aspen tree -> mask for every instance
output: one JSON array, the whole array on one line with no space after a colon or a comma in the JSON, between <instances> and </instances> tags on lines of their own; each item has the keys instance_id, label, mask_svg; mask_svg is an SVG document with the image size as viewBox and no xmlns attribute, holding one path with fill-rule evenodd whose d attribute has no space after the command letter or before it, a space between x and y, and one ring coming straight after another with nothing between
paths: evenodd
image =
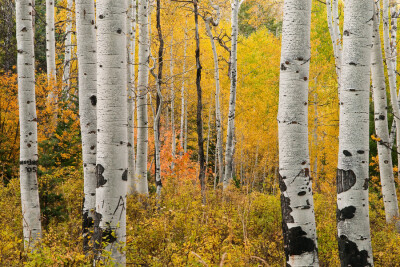
<instances>
[{"instance_id":1,"label":"aspen tree","mask_svg":"<svg viewBox=\"0 0 400 267\"><path fill-rule=\"evenodd\" d=\"M376 10L373 23L373 45L371 57L371 72L373 92L374 108L374 117L376 134L379 140L377 143L379 159L379 166L382 189L386 218L386 222L391 222L394 218L399 216L398 206L396 193L391 154L391 150L388 146L389 133L388 131L387 110L386 85L380 37L379 28L379 11Z\"/></svg>"},{"instance_id":2,"label":"aspen tree","mask_svg":"<svg viewBox=\"0 0 400 267\"><path fill-rule=\"evenodd\" d=\"M230 67L230 91L229 108L228 121L227 134L225 154L225 168L223 182L223 188L225 189L229 184L233 174L233 164L234 128L236 101L237 77L237 44L239 27L238 22L238 17L241 4L245 0L231 0L231 26L232 30L231 35L231 44Z\"/></svg>"},{"instance_id":3,"label":"aspen tree","mask_svg":"<svg viewBox=\"0 0 400 267\"><path fill-rule=\"evenodd\" d=\"M184 45L183 60L182 75L181 96L181 102L180 131L180 144L181 150L180 154L182 155L183 153L184 147L185 123L185 108L186 110L185 104L186 100L185 99L185 80L186 62L187 42L187 20L186 23L184 38Z\"/></svg>"},{"instance_id":4,"label":"aspen tree","mask_svg":"<svg viewBox=\"0 0 400 267\"><path fill-rule=\"evenodd\" d=\"M173 30L172 32L170 48L170 76L171 82L170 86L171 100L171 120L172 144L171 157L172 155L171 169L175 168L174 167L174 162L176 154L176 143L175 122L175 99L174 78L174 68L173 47L173 43L174 39Z\"/></svg>"},{"instance_id":5,"label":"aspen tree","mask_svg":"<svg viewBox=\"0 0 400 267\"><path fill-rule=\"evenodd\" d=\"M123 247L126 241L126 201L128 170L127 151L127 82L126 71L127 65L126 40L127 4L126 0L100 0L96 1L97 21L97 132L96 176L97 178L96 199L95 246L105 246L105 250L109 251L110 255L113 260L113 265L125 265L126 257Z\"/></svg>"},{"instance_id":6,"label":"aspen tree","mask_svg":"<svg viewBox=\"0 0 400 267\"><path fill-rule=\"evenodd\" d=\"M67 18L65 34L65 48L64 65L63 76L64 90L63 90L65 94L69 95L70 83L70 75L71 67L72 53L73 49L72 48L72 18L73 0L67 0Z\"/></svg>"},{"instance_id":7,"label":"aspen tree","mask_svg":"<svg viewBox=\"0 0 400 267\"><path fill-rule=\"evenodd\" d=\"M318 266L317 240L312 188L312 182L310 178L310 165L308 141L308 95L310 51L311 7L311 0L285 0L282 33L282 37L278 121L279 143L279 183L281 191L281 200L283 233L286 262L288 266Z\"/></svg>"},{"instance_id":8,"label":"aspen tree","mask_svg":"<svg viewBox=\"0 0 400 267\"><path fill-rule=\"evenodd\" d=\"M41 226L39 196L38 190L37 173L38 156L37 137L37 122L35 92L35 68L34 43L32 21L32 0L16 0L16 30L17 46L18 94L19 112L20 134L20 184L23 225L24 249L29 249L34 247L41 237Z\"/></svg>"},{"instance_id":9,"label":"aspen tree","mask_svg":"<svg viewBox=\"0 0 400 267\"><path fill-rule=\"evenodd\" d=\"M148 86L149 64L150 47L149 32L149 0L139 0L138 11L139 37L138 75L137 96L137 147L136 160L135 177L136 189L138 193L148 195L147 169L148 143L148 117L147 104Z\"/></svg>"},{"instance_id":10,"label":"aspen tree","mask_svg":"<svg viewBox=\"0 0 400 267\"><path fill-rule=\"evenodd\" d=\"M55 31L54 4L54 0L46 0L46 55L47 73L47 77L48 83L52 88L48 98L50 104L55 108L57 103L57 96L55 91L56 81L56 55L55 46L56 48L55 39ZM55 124L56 116L55 114L53 118L52 124ZM56 114L56 111L53 112Z\"/></svg>"},{"instance_id":11,"label":"aspen tree","mask_svg":"<svg viewBox=\"0 0 400 267\"><path fill-rule=\"evenodd\" d=\"M213 5L213 9L217 12L217 19L214 20L212 16L207 17L205 20L206 31L211 43L213 54L214 66L214 70L215 88L216 86L215 95L215 114L216 118L217 138L217 144L216 148L218 161L219 179L222 180L223 176L223 166L224 168L223 159L223 143L222 122L222 118L220 104L220 88L219 67L218 56L214 39L211 29L211 25L215 27L219 25L220 17L220 11L218 5Z\"/></svg>"},{"instance_id":12,"label":"aspen tree","mask_svg":"<svg viewBox=\"0 0 400 267\"><path fill-rule=\"evenodd\" d=\"M77 47L78 69L79 93L79 109L82 144L82 150L84 181L83 221L84 251L89 250L89 235L93 230L93 223L95 218L96 192L96 185L97 183L95 169L96 171L97 122L96 108L97 102L97 71L96 66L97 62L96 51L96 34L95 23L96 19L95 10L95 4L94 0L76 0L75 4L76 16L76 27Z\"/></svg>"},{"instance_id":13,"label":"aspen tree","mask_svg":"<svg viewBox=\"0 0 400 267\"><path fill-rule=\"evenodd\" d=\"M369 266L373 265L369 218L368 186L369 176L368 170L369 162L369 100L371 56L373 13L373 0L346 0L344 8L343 48L341 72L340 110L339 133L339 144L337 178L337 220L339 255L342 266Z\"/></svg>"},{"instance_id":14,"label":"aspen tree","mask_svg":"<svg viewBox=\"0 0 400 267\"><path fill-rule=\"evenodd\" d=\"M135 99L135 70L136 38L136 14L137 4L136 0L129 0L128 7L129 5L127 20L128 31L127 40L127 44L128 64L127 68L128 96L127 101L128 123L128 193L131 194L136 191L136 187L134 178L135 172L135 156L134 127Z\"/></svg>"}]
</instances>

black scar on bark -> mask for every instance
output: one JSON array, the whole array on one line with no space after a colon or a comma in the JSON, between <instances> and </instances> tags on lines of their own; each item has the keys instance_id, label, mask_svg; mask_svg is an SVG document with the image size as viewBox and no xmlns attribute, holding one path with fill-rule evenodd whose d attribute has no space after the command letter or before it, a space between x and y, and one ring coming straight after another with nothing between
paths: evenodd
<instances>
[{"instance_id":1,"label":"black scar on bark","mask_svg":"<svg viewBox=\"0 0 400 267\"><path fill-rule=\"evenodd\" d=\"M94 249L96 254L100 253L100 252L102 248L102 230L99 226L102 219L102 215L99 213L95 212L94 217L94 231L93 235L94 245Z\"/></svg>"},{"instance_id":2,"label":"black scar on bark","mask_svg":"<svg viewBox=\"0 0 400 267\"><path fill-rule=\"evenodd\" d=\"M347 191L356 184L356 177L355 173L351 170L346 170L338 169L337 172L337 193L339 194Z\"/></svg>"},{"instance_id":3,"label":"black scar on bark","mask_svg":"<svg viewBox=\"0 0 400 267\"><path fill-rule=\"evenodd\" d=\"M107 181L102 174L103 174L105 169L104 168L101 164L97 164L96 167L96 172L97 184L97 188L100 188L98 187L105 185Z\"/></svg>"},{"instance_id":4,"label":"black scar on bark","mask_svg":"<svg viewBox=\"0 0 400 267\"><path fill-rule=\"evenodd\" d=\"M287 69L282 62L281 66L281 70L286 70Z\"/></svg>"},{"instance_id":5,"label":"black scar on bark","mask_svg":"<svg viewBox=\"0 0 400 267\"><path fill-rule=\"evenodd\" d=\"M366 153L362 150L358 150L357 153L359 154L363 154Z\"/></svg>"},{"instance_id":6,"label":"black scar on bark","mask_svg":"<svg viewBox=\"0 0 400 267\"><path fill-rule=\"evenodd\" d=\"M97 97L94 95L93 94L90 98L91 104L94 106L96 106L97 102Z\"/></svg>"},{"instance_id":7,"label":"black scar on bark","mask_svg":"<svg viewBox=\"0 0 400 267\"><path fill-rule=\"evenodd\" d=\"M367 266L371 266L371 265L368 261L369 255L368 257L368 252L365 250L360 251L357 246L357 244L349 240L346 235L341 235L339 238L338 242L339 250L339 255L341 263L341 266L346 266L346 267L350 266L355 267L363 266L361 267Z\"/></svg>"},{"instance_id":8,"label":"black scar on bark","mask_svg":"<svg viewBox=\"0 0 400 267\"><path fill-rule=\"evenodd\" d=\"M343 150L343 154L346 156L352 156L352 154L347 150Z\"/></svg>"},{"instance_id":9,"label":"black scar on bark","mask_svg":"<svg viewBox=\"0 0 400 267\"><path fill-rule=\"evenodd\" d=\"M290 198L287 197L286 198L282 192L280 197L281 201L281 205L282 215L283 222L288 223L294 223L294 219L291 215L292 209L290 206Z\"/></svg>"},{"instance_id":10,"label":"black scar on bark","mask_svg":"<svg viewBox=\"0 0 400 267\"><path fill-rule=\"evenodd\" d=\"M350 206L346 207L341 210L337 209L337 221L343 221L347 219L352 219L355 215L356 209L357 208L353 206Z\"/></svg>"},{"instance_id":11,"label":"black scar on bark","mask_svg":"<svg viewBox=\"0 0 400 267\"><path fill-rule=\"evenodd\" d=\"M384 120L385 118L385 116L383 115L379 115L379 120Z\"/></svg>"},{"instance_id":12,"label":"black scar on bark","mask_svg":"<svg viewBox=\"0 0 400 267\"><path fill-rule=\"evenodd\" d=\"M307 233L303 231L301 227L297 226L290 229L284 229L287 230L287 247L285 252L287 253L286 257L294 255L302 255L303 253L312 252L316 249L315 242L311 239L307 237L306 238Z\"/></svg>"},{"instance_id":13,"label":"black scar on bark","mask_svg":"<svg viewBox=\"0 0 400 267\"><path fill-rule=\"evenodd\" d=\"M112 230L110 225L108 224L106 229L102 231L102 241L107 244L112 243L113 243L117 240L116 235L114 230Z\"/></svg>"},{"instance_id":14,"label":"black scar on bark","mask_svg":"<svg viewBox=\"0 0 400 267\"><path fill-rule=\"evenodd\" d=\"M125 170L122 175L122 179L123 181L127 181L127 176L128 172L129 171Z\"/></svg>"},{"instance_id":15,"label":"black scar on bark","mask_svg":"<svg viewBox=\"0 0 400 267\"><path fill-rule=\"evenodd\" d=\"M88 251L90 250L90 246L89 242L91 238L89 237L90 230L94 225L94 223L93 218L89 217L89 213L87 210L83 215L82 227L83 239L83 249L84 251Z\"/></svg>"},{"instance_id":16,"label":"black scar on bark","mask_svg":"<svg viewBox=\"0 0 400 267\"><path fill-rule=\"evenodd\" d=\"M368 189L369 183L369 178L366 178L364 182L363 189L366 190Z\"/></svg>"},{"instance_id":17,"label":"black scar on bark","mask_svg":"<svg viewBox=\"0 0 400 267\"><path fill-rule=\"evenodd\" d=\"M279 173L279 185L281 193L285 192L287 189L285 182L284 183L283 178Z\"/></svg>"}]
</instances>

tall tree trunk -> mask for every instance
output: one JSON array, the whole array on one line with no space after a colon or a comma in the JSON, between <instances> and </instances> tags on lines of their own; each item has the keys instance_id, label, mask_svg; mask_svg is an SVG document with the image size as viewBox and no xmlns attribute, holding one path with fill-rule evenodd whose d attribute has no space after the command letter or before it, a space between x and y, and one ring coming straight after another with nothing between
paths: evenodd
<instances>
[{"instance_id":1,"label":"tall tree trunk","mask_svg":"<svg viewBox=\"0 0 400 267\"><path fill-rule=\"evenodd\" d=\"M199 179L201 186L202 201L205 203L205 167L204 146L203 132L202 109L202 99L201 76L201 72L202 68L200 60L200 46L199 27L199 23L198 19L199 15L198 10L198 4L197 0L193 0L194 9L195 29L196 51L195 49L196 67L196 77L197 99L197 125L198 145L199 167Z\"/></svg>"},{"instance_id":2,"label":"tall tree trunk","mask_svg":"<svg viewBox=\"0 0 400 267\"><path fill-rule=\"evenodd\" d=\"M188 137L188 112L187 108L188 104L187 103L187 98L185 101L184 119L184 145L183 150L184 148L184 153L187 153Z\"/></svg>"},{"instance_id":3,"label":"tall tree trunk","mask_svg":"<svg viewBox=\"0 0 400 267\"><path fill-rule=\"evenodd\" d=\"M24 246L26 249L33 248L41 237L41 225L37 175L38 152L37 145L37 122L35 92L35 64L33 34L32 21L32 0L16 0L16 28L17 48L18 92L19 112L20 134L20 178L21 200L23 220L23 226Z\"/></svg>"},{"instance_id":4,"label":"tall tree trunk","mask_svg":"<svg viewBox=\"0 0 400 267\"><path fill-rule=\"evenodd\" d=\"M185 109L186 111L185 104L185 81L186 61L187 41L187 27L185 27L184 44L184 50L183 57L184 55L183 62L182 75L181 96L181 107L180 128L180 147L181 151L180 153L181 157L183 155L184 145L184 138L185 130L184 132L185 118Z\"/></svg>"},{"instance_id":5,"label":"tall tree trunk","mask_svg":"<svg viewBox=\"0 0 400 267\"><path fill-rule=\"evenodd\" d=\"M137 96L137 147L135 177L136 189L138 193L148 195L147 168L148 144L148 117L147 104L148 86L149 64L150 45L149 34L149 0L139 0L138 18L139 30L139 56Z\"/></svg>"},{"instance_id":6,"label":"tall tree trunk","mask_svg":"<svg viewBox=\"0 0 400 267\"><path fill-rule=\"evenodd\" d=\"M308 140L308 88L310 53L311 0L285 0L284 5L284 15L283 19L281 61L278 121L279 143L279 183L281 191L281 199L283 234L287 266L318 266L317 239L312 190L312 182L310 178L310 166Z\"/></svg>"},{"instance_id":7,"label":"tall tree trunk","mask_svg":"<svg viewBox=\"0 0 400 267\"><path fill-rule=\"evenodd\" d=\"M327 10L327 16L328 26L333 46L334 56L335 58L335 62L339 93L340 95L340 77L341 71L342 53L342 49L341 40L342 38L339 26L338 0L326 0Z\"/></svg>"},{"instance_id":8,"label":"tall tree trunk","mask_svg":"<svg viewBox=\"0 0 400 267\"><path fill-rule=\"evenodd\" d=\"M65 36L65 55L64 60L63 81L63 93L68 96L69 96L70 86L71 82L70 81L70 75L71 67L72 53L73 49L72 48L72 26L73 22L72 18L73 18L72 12L73 6L73 0L67 0L67 12Z\"/></svg>"},{"instance_id":9,"label":"tall tree trunk","mask_svg":"<svg viewBox=\"0 0 400 267\"><path fill-rule=\"evenodd\" d=\"M121 249L126 243L126 199L128 170L127 147L128 140L127 135L127 82L126 71L127 65L126 40L127 4L126 0L97 0L97 85L98 95L97 110L97 156L96 175L97 179L96 202L95 238L97 246L105 243L105 249L110 252L114 265L125 265L126 259L125 252Z\"/></svg>"},{"instance_id":10,"label":"tall tree trunk","mask_svg":"<svg viewBox=\"0 0 400 267\"><path fill-rule=\"evenodd\" d=\"M216 150L218 159L219 179L222 180L224 163L223 160L223 141L222 122L222 118L220 104L220 86L218 56L214 39L211 29L211 25L218 26L220 17L219 7L217 6L214 8L217 10L218 16L217 20L213 20L213 17L208 17L205 22L207 35L208 35L212 46L213 55L214 63L214 70L215 88L216 86L215 95L215 114L216 118L217 138Z\"/></svg>"},{"instance_id":11,"label":"tall tree trunk","mask_svg":"<svg viewBox=\"0 0 400 267\"><path fill-rule=\"evenodd\" d=\"M370 70L372 35L373 1L369 0L346 0L344 11L343 42L343 57L341 73L340 111L339 134L339 148L337 178L337 221L339 252L341 266L369 266L373 265L369 218L368 192L369 140L369 104Z\"/></svg>"},{"instance_id":12,"label":"tall tree trunk","mask_svg":"<svg viewBox=\"0 0 400 267\"><path fill-rule=\"evenodd\" d=\"M231 41L230 71L230 93L229 108L228 121L227 136L225 154L225 169L223 183L223 189L227 188L229 184L232 177L233 171L233 153L234 125L235 115L236 99L237 77L237 53L238 25L238 15L240 7L242 2L238 0L231 0L231 22L232 26Z\"/></svg>"},{"instance_id":13,"label":"tall tree trunk","mask_svg":"<svg viewBox=\"0 0 400 267\"><path fill-rule=\"evenodd\" d=\"M174 68L173 47L173 40L174 42L173 30L172 32L170 50L170 69L171 89L170 87L171 95L171 120L172 144L172 155L171 169L175 168L174 167L174 162L176 155L176 144L175 123L175 106L174 108L175 100L174 77Z\"/></svg>"},{"instance_id":14,"label":"tall tree trunk","mask_svg":"<svg viewBox=\"0 0 400 267\"><path fill-rule=\"evenodd\" d=\"M393 170L391 154L391 150L388 146L389 133L388 131L387 110L386 85L380 37L379 28L379 13L374 15L373 40L373 46L371 60L371 67L373 91L374 107L374 111L375 131L379 139L378 143L379 167L386 218L386 222L391 222L394 218L399 216L399 214Z\"/></svg>"},{"instance_id":15,"label":"tall tree trunk","mask_svg":"<svg viewBox=\"0 0 400 267\"><path fill-rule=\"evenodd\" d=\"M48 97L48 101L51 106L53 110L54 115L51 121L52 126L54 127L56 123L57 115L57 98L58 98L56 90L55 91L57 81L56 80L56 55L55 46L56 48L55 39L55 31L54 4L54 0L46 0L46 55L47 71L47 75L48 85L50 86L51 90Z\"/></svg>"},{"instance_id":16,"label":"tall tree trunk","mask_svg":"<svg viewBox=\"0 0 400 267\"><path fill-rule=\"evenodd\" d=\"M96 18L95 11L95 4L94 0L76 0L75 4L76 16L77 49L79 89L79 108L80 122L82 141L82 149L84 180L83 222L83 239L84 250L88 251L91 245L89 243L90 238L89 235L93 230L93 224L95 217L96 195L95 197L97 183L95 171L96 169L97 123L96 107L97 103L97 78L96 35L95 22Z\"/></svg>"},{"instance_id":17,"label":"tall tree trunk","mask_svg":"<svg viewBox=\"0 0 400 267\"><path fill-rule=\"evenodd\" d=\"M136 191L136 186L134 181L135 169L135 154L134 127L135 99L135 65L136 43L136 18L137 0L129 0L128 6L129 6L127 19L128 18L127 24L128 26L127 44L128 62L127 70L128 92L127 104L128 120L128 194L131 194Z\"/></svg>"}]
</instances>

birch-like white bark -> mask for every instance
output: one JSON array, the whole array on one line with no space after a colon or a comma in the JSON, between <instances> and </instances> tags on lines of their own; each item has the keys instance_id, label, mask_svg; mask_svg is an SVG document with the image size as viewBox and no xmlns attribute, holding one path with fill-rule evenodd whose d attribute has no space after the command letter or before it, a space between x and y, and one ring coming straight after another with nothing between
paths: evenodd
<instances>
[{"instance_id":1,"label":"birch-like white bark","mask_svg":"<svg viewBox=\"0 0 400 267\"><path fill-rule=\"evenodd\" d=\"M343 49L341 75L339 138L339 144L337 178L337 221L339 254L342 266L373 266L369 218L368 184L369 178L369 109L370 77L373 13L373 0L346 0L344 8Z\"/></svg>"},{"instance_id":2,"label":"birch-like white bark","mask_svg":"<svg viewBox=\"0 0 400 267\"><path fill-rule=\"evenodd\" d=\"M396 61L396 59L393 60L393 56L391 46L390 38L389 17L389 0L383 0L383 11L382 15L383 23L383 31L384 47L388 76L390 92L391 101L394 117L395 122L396 120L396 126L397 130L396 133L397 147L397 151L400 151L400 130L399 132L400 124L400 114L397 94L396 73L394 61ZM397 162L400 163L400 156Z\"/></svg>"},{"instance_id":3,"label":"birch-like white bark","mask_svg":"<svg viewBox=\"0 0 400 267\"><path fill-rule=\"evenodd\" d=\"M46 53L47 73L47 77L48 83L52 88L49 94L48 100L51 105L56 107L57 101L57 96L55 91L56 81L56 55L55 46L56 48L55 39L55 27L54 0L46 0ZM53 119L53 124L55 123L56 115Z\"/></svg>"},{"instance_id":4,"label":"birch-like white bark","mask_svg":"<svg viewBox=\"0 0 400 267\"><path fill-rule=\"evenodd\" d=\"M63 90L64 94L69 95L71 81L70 83L70 79L71 64L72 56L72 22L73 22L72 18L73 0L67 0L67 11L65 37L65 53L64 60L63 81L63 86L64 86Z\"/></svg>"},{"instance_id":5,"label":"birch-like white bark","mask_svg":"<svg viewBox=\"0 0 400 267\"><path fill-rule=\"evenodd\" d=\"M137 149L136 158L135 179L136 189L138 193L148 195L147 169L148 143L148 116L147 103L148 87L149 65L150 46L149 33L149 10L150 8L148 0L139 0L138 9L139 40L138 72L137 99Z\"/></svg>"},{"instance_id":6,"label":"birch-like white bark","mask_svg":"<svg viewBox=\"0 0 400 267\"><path fill-rule=\"evenodd\" d=\"M180 153L181 157L183 155L184 143L184 129L185 115L184 117L185 111L185 80L186 62L187 42L187 22L186 20L186 24L184 36L184 44L183 61L182 74L181 95L181 104L180 125L180 135L179 139L180 143Z\"/></svg>"},{"instance_id":7,"label":"birch-like white bark","mask_svg":"<svg viewBox=\"0 0 400 267\"><path fill-rule=\"evenodd\" d=\"M218 56L213 36L211 29L211 25L216 26L219 24L220 16L219 6L215 5L214 8L217 13L217 19L215 20L211 17L206 18L205 22L206 31L211 43L213 53L214 65L214 77L216 90L215 91L215 114L216 118L217 140L216 149L218 160L218 166L220 181L223 177L223 170L224 166L223 157L223 141L222 122L222 118L220 104L220 88L219 67Z\"/></svg>"},{"instance_id":8,"label":"birch-like white bark","mask_svg":"<svg viewBox=\"0 0 400 267\"><path fill-rule=\"evenodd\" d=\"M171 128L172 136L171 141L172 145L171 156L172 156L171 167L172 171L174 168L174 162L176 155L176 143L175 122L175 110L174 112L175 106L175 99L174 78L174 68L173 47L173 40L174 42L173 30L172 32L170 48L170 76L171 82L170 86L171 102Z\"/></svg>"},{"instance_id":9,"label":"birch-like white bark","mask_svg":"<svg viewBox=\"0 0 400 267\"><path fill-rule=\"evenodd\" d=\"M187 153L188 137L188 120L187 99L185 99L185 103L184 118L184 145L183 150L184 148L184 153Z\"/></svg>"},{"instance_id":10,"label":"birch-like white bark","mask_svg":"<svg viewBox=\"0 0 400 267\"><path fill-rule=\"evenodd\" d=\"M373 37L373 43L371 63L371 72L373 89L374 111L375 131L379 139L377 146L378 147L379 163L380 176L386 217L386 222L391 222L394 218L399 216L397 197L394 178L391 154L391 150L388 146L389 133L388 131L387 110L386 85L380 36L379 29L379 14L375 14L374 18Z\"/></svg>"},{"instance_id":11,"label":"birch-like white bark","mask_svg":"<svg viewBox=\"0 0 400 267\"><path fill-rule=\"evenodd\" d=\"M88 251L90 247L88 234L93 231L93 223L95 218L96 192L96 186L97 182L95 173L96 167L97 125L96 104L97 106L97 78L96 35L95 22L96 18L95 11L95 4L94 0L76 0L75 4L76 16L77 57L78 61L79 97L79 108L80 122L82 141L82 150L84 181L83 221L84 250Z\"/></svg>"},{"instance_id":12,"label":"birch-like white bark","mask_svg":"<svg viewBox=\"0 0 400 267\"><path fill-rule=\"evenodd\" d=\"M278 121L279 143L279 182L281 193L282 223L287 266L318 266L317 239L312 190L312 182L310 178L310 166L308 140L308 95L310 52L311 8L311 0L285 0L284 5L284 11L282 33L282 39Z\"/></svg>"},{"instance_id":13,"label":"birch-like white bark","mask_svg":"<svg viewBox=\"0 0 400 267\"><path fill-rule=\"evenodd\" d=\"M340 79L342 55L341 34L339 26L338 0L326 0L327 10L327 16L328 26L330 34L333 47L334 54L335 60L336 71L338 83L338 91L340 96Z\"/></svg>"},{"instance_id":14,"label":"birch-like white bark","mask_svg":"<svg viewBox=\"0 0 400 267\"><path fill-rule=\"evenodd\" d=\"M136 191L136 187L134 178L135 174L135 144L134 135L135 93L136 89L135 82L135 65L136 43L136 14L137 4L136 0L129 0L128 6L129 6L127 19L128 18L127 24L128 26L127 44L128 62L127 70L128 92L127 104L128 120L128 194L131 194Z\"/></svg>"},{"instance_id":15,"label":"birch-like white bark","mask_svg":"<svg viewBox=\"0 0 400 267\"><path fill-rule=\"evenodd\" d=\"M96 203L95 239L97 245L106 243L105 250L109 251L114 265L125 265L126 256L123 250L126 240L126 203L128 168L127 147L128 140L127 135L127 81L126 72L127 64L126 41L127 4L126 0L100 0L96 1L97 21L97 116L97 141L96 174L97 180Z\"/></svg>"},{"instance_id":16,"label":"birch-like white bark","mask_svg":"<svg viewBox=\"0 0 400 267\"><path fill-rule=\"evenodd\" d=\"M32 23L32 0L16 0L16 31L17 47L18 93L19 111L20 133L20 179L21 199L23 222L23 228L24 246L26 250L34 247L41 237L41 227L40 210L37 177L38 150L37 145L37 122L35 92L35 70L34 41Z\"/></svg>"},{"instance_id":17,"label":"birch-like white bark","mask_svg":"<svg viewBox=\"0 0 400 267\"><path fill-rule=\"evenodd\" d=\"M238 27L238 17L241 1L237 0L231 0L231 25L232 29L231 36L231 46L230 69L230 93L229 108L228 121L227 134L225 154L225 168L223 182L223 189L227 188L229 184L232 177L233 169L233 150L234 128L235 113L236 101L237 77L237 55Z\"/></svg>"}]
</instances>

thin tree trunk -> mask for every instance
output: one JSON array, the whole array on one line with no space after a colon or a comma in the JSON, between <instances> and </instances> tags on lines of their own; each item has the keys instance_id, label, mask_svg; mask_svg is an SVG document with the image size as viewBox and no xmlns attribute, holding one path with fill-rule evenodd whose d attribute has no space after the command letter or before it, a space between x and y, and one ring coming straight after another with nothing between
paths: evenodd
<instances>
[{"instance_id":1,"label":"thin tree trunk","mask_svg":"<svg viewBox=\"0 0 400 267\"><path fill-rule=\"evenodd\" d=\"M37 145L37 122L35 92L35 66L34 47L32 21L32 0L16 0L16 28L17 48L18 92L19 112L20 134L20 178L21 200L23 220L23 226L24 246L27 250L34 247L41 237L41 231L40 210L37 177L38 150Z\"/></svg>"},{"instance_id":2,"label":"thin tree trunk","mask_svg":"<svg viewBox=\"0 0 400 267\"><path fill-rule=\"evenodd\" d=\"M203 132L202 109L202 99L201 76L201 72L202 68L200 60L200 37L199 37L198 4L197 0L193 1L194 8L195 30L196 49L195 53L196 63L196 77L197 99L197 125L198 145L199 167L199 179L201 186L202 201L205 203L205 169L204 146Z\"/></svg>"},{"instance_id":3,"label":"thin tree trunk","mask_svg":"<svg viewBox=\"0 0 400 267\"><path fill-rule=\"evenodd\" d=\"M184 135L184 153L187 153L188 137L188 116L187 103L187 99L185 99L185 107L184 116L185 120Z\"/></svg>"},{"instance_id":4,"label":"thin tree trunk","mask_svg":"<svg viewBox=\"0 0 400 267\"><path fill-rule=\"evenodd\" d=\"M337 178L337 220L339 255L342 266L373 266L369 216L368 186L369 146L369 106L370 72L372 35L373 1L369 0L346 0L344 11L343 42L343 58L341 72L340 112L339 133L339 148Z\"/></svg>"},{"instance_id":5,"label":"thin tree trunk","mask_svg":"<svg viewBox=\"0 0 400 267\"><path fill-rule=\"evenodd\" d=\"M386 218L386 220L389 224L394 218L399 216L398 206L394 179L391 153L391 149L387 146L389 137L387 115L386 83L385 78L383 61L379 29L379 14L375 14L374 18L373 37L373 45L371 61L371 66L374 106L374 112L375 130L379 140L377 145L378 147L379 163L380 175L382 187L382 192L384 203Z\"/></svg>"},{"instance_id":6,"label":"thin tree trunk","mask_svg":"<svg viewBox=\"0 0 400 267\"><path fill-rule=\"evenodd\" d=\"M312 190L312 182L310 178L310 166L308 142L308 89L310 52L311 0L286 0L284 4L284 12L282 34L281 62L278 121L279 143L279 183L281 191L281 201L284 244L287 266L319 266L318 259L317 239Z\"/></svg>"},{"instance_id":7,"label":"thin tree trunk","mask_svg":"<svg viewBox=\"0 0 400 267\"><path fill-rule=\"evenodd\" d=\"M126 253L120 248L125 246L126 238L126 201L128 170L127 146L128 142L127 131L127 55L126 51L127 19L127 0L98 0L96 4L97 18L97 86L98 93L97 110L97 134L96 175L97 179L96 200L95 241L95 246L99 247L105 243L105 250L109 252L112 259L112 265L125 265L126 259Z\"/></svg>"},{"instance_id":8,"label":"thin tree trunk","mask_svg":"<svg viewBox=\"0 0 400 267\"><path fill-rule=\"evenodd\" d=\"M214 39L211 29L211 25L218 26L220 17L219 7L217 5L215 8L217 11L217 20L213 20L213 17L208 17L205 21L206 29L208 37L209 36L212 47L214 63L214 76L216 89L215 94L215 114L216 118L217 138L217 145L216 147L218 160L219 176L221 180L223 176L223 169L224 165L223 158L223 139L222 124L222 120L220 104L220 86L219 71L218 56Z\"/></svg>"},{"instance_id":9,"label":"thin tree trunk","mask_svg":"<svg viewBox=\"0 0 400 267\"><path fill-rule=\"evenodd\" d=\"M225 168L223 182L223 187L225 190L228 186L232 178L233 170L233 149L234 127L236 100L237 76L237 54L238 26L238 17L240 6L243 1L235 0L231 0L231 22L232 26L231 41L230 71L230 91L229 110L228 121L227 136L225 154Z\"/></svg>"},{"instance_id":10,"label":"thin tree trunk","mask_svg":"<svg viewBox=\"0 0 400 267\"><path fill-rule=\"evenodd\" d=\"M210 106L209 111L208 117L207 134L206 152L206 158L205 162L206 176L205 178L207 178L208 167L209 157L209 150L210 142L211 122L211 112L212 110Z\"/></svg>"},{"instance_id":11,"label":"thin tree trunk","mask_svg":"<svg viewBox=\"0 0 400 267\"><path fill-rule=\"evenodd\" d=\"M184 145L184 136L185 130L184 132L185 116L185 108L186 110L185 103L185 80L186 62L187 42L187 27L186 28L185 26L184 45L183 62L182 75L181 96L181 107L180 128L180 153L181 157L183 155ZM186 27L187 25L187 23L186 22Z\"/></svg>"},{"instance_id":12,"label":"thin tree trunk","mask_svg":"<svg viewBox=\"0 0 400 267\"><path fill-rule=\"evenodd\" d=\"M137 147L135 177L136 189L138 193L148 195L147 169L148 143L148 119L147 104L148 86L149 64L150 45L149 34L149 21L150 9L148 0L139 0L138 18L139 30L139 55L138 78L137 110Z\"/></svg>"},{"instance_id":13,"label":"thin tree trunk","mask_svg":"<svg viewBox=\"0 0 400 267\"><path fill-rule=\"evenodd\" d=\"M72 53L72 26L73 22L72 18L73 0L67 0L67 13L66 24L67 22L65 33L65 55L64 60L63 81L63 93L68 96L69 96L70 87L71 83L70 78L71 65Z\"/></svg>"},{"instance_id":14,"label":"thin tree trunk","mask_svg":"<svg viewBox=\"0 0 400 267\"><path fill-rule=\"evenodd\" d=\"M93 224L95 217L96 195L95 197L97 180L95 173L96 168L97 134L97 117L96 113L97 97L97 72L96 67L97 63L96 48L96 35L95 22L96 18L95 11L95 4L94 0L76 0L75 4L76 16L77 47L79 90L79 108L80 122L82 141L82 155L83 161L84 183L83 220L83 242L84 252L88 251L93 244L89 244L91 239L89 235L93 230Z\"/></svg>"},{"instance_id":15,"label":"thin tree trunk","mask_svg":"<svg viewBox=\"0 0 400 267\"><path fill-rule=\"evenodd\" d=\"M136 43L136 18L137 0L129 0L128 6L129 6L127 19L128 18L127 24L128 26L127 44L128 62L127 70L128 92L127 104L128 120L128 194L132 194L136 191L136 187L134 178L135 172L135 142L134 138L135 102L135 93L136 89L135 82L135 65Z\"/></svg>"},{"instance_id":16,"label":"thin tree trunk","mask_svg":"<svg viewBox=\"0 0 400 267\"><path fill-rule=\"evenodd\" d=\"M54 0L46 0L46 52L47 74L47 78L48 84L51 89L48 98L48 104L52 107L53 116L51 120L51 126L55 127L57 119L57 104L58 98L56 90L57 79L56 76L56 54L55 33Z\"/></svg>"},{"instance_id":17,"label":"thin tree trunk","mask_svg":"<svg viewBox=\"0 0 400 267\"><path fill-rule=\"evenodd\" d=\"M171 128L172 136L171 140L172 146L171 154L172 158L171 167L172 171L174 168L174 162L176 155L176 144L175 123L175 111L174 113L175 106L174 108L175 100L174 77L174 69L173 48L173 40L174 42L173 30L172 32L170 50L170 75L171 83L170 87L171 95Z\"/></svg>"}]
</instances>

